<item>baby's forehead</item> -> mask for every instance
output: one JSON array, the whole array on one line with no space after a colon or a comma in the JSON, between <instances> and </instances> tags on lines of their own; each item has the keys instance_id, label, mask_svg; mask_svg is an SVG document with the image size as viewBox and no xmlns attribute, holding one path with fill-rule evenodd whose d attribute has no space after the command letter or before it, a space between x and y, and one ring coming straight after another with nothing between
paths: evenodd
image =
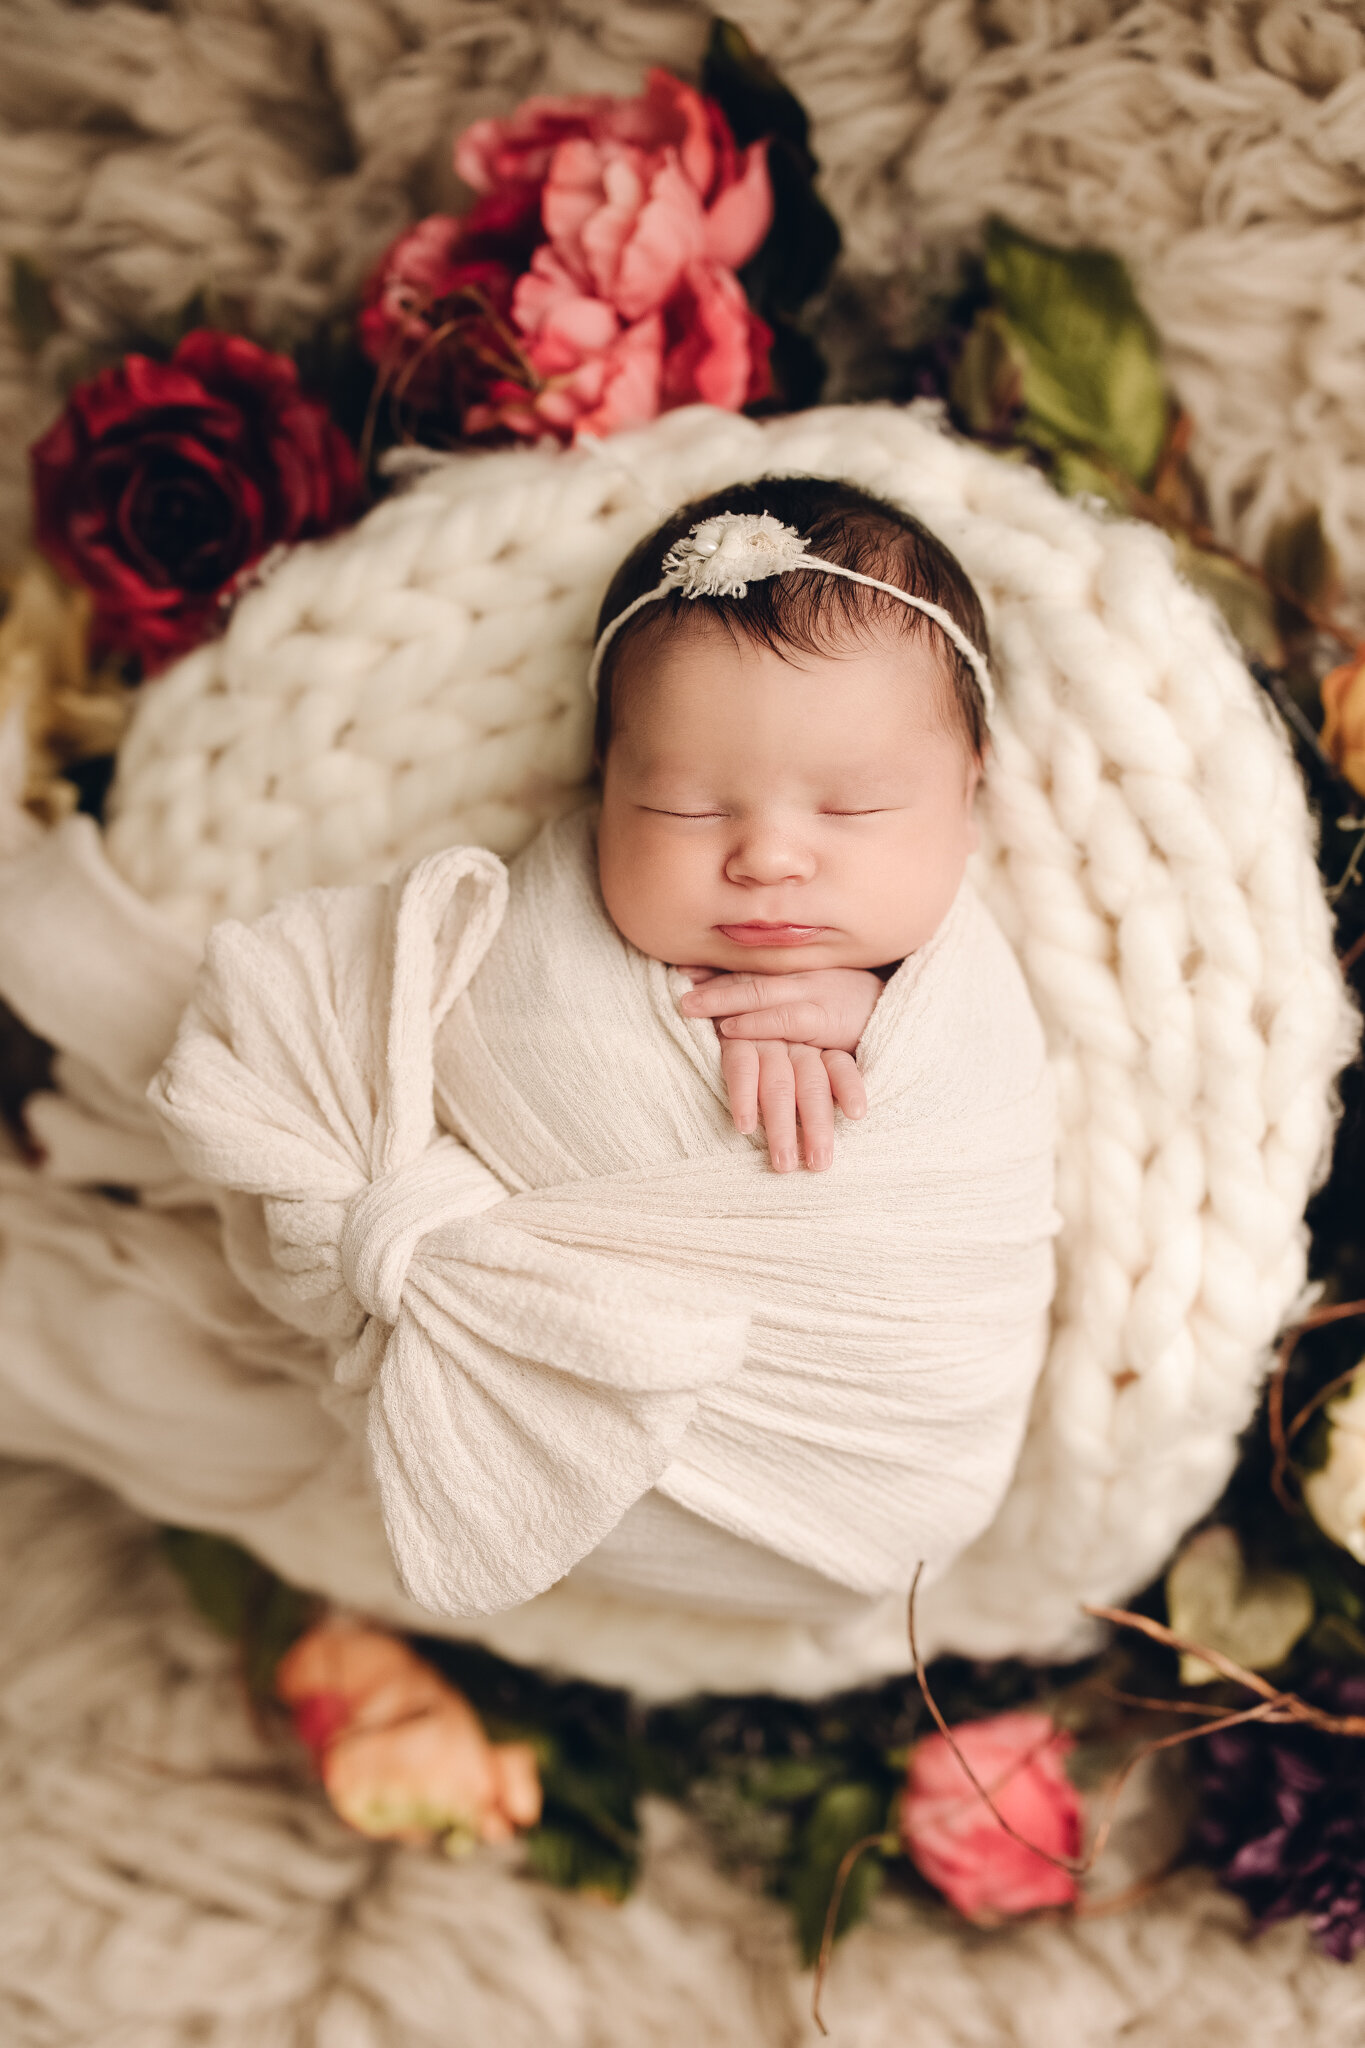
<instances>
[{"instance_id":1,"label":"baby's forehead","mask_svg":"<svg viewBox=\"0 0 1365 2048\"><path fill-rule=\"evenodd\" d=\"M961 726L951 674L932 636L879 631L875 624L810 647L737 632L728 619L684 616L666 622L624 650L615 689L616 730L623 738L629 732L640 747L655 742L680 722L692 729L726 727L743 710L750 687L792 685L793 711L799 720L817 717L827 742L831 726L839 731L841 753L861 745L869 754L886 745L889 733L909 739L917 733L953 733ZM849 725L840 728L840 711L849 707Z\"/></svg>"}]
</instances>

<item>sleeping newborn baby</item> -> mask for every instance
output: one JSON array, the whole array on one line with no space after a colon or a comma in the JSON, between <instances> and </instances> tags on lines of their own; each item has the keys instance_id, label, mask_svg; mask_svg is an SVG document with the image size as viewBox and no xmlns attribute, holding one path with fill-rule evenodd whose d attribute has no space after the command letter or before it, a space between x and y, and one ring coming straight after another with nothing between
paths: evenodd
<instances>
[{"instance_id":1,"label":"sleeping newborn baby","mask_svg":"<svg viewBox=\"0 0 1365 2048\"><path fill-rule=\"evenodd\" d=\"M469 846L430 857L391 884L288 897L253 925L216 928L197 994L151 1096L190 1170L219 1187L228 1258L259 1300L330 1346L335 1404L364 1431L387 1535L404 1588L426 1608L452 1618L501 1611L568 1579L587 1590L722 1615L833 1623L905 1591L920 1561L938 1571L989 1523L1011 1478L1045 1345L1052 1283L1054 1105L1041 1031L1014 955L965 878L991 691L980 602L953 556L910 517L845 485L797 477L735 487L680 511L625 562L606 596L590 675L597 692L596 800L551 822L508 864Z\"/></svg>"},{"instance_id":2,"label":"sleeping newborn baby","mask_svg":"<svg viewBox=\"0 0 1365 2048\"><path fill-rule=\"evenodd\" d=\"M795 1119L800 1116L807 1167L823 1169L833 1160L833 1101L857 1117L866 1099L853 1054L883 985L878 975L923 946L947 914L977 836L971 808L981 772L985 724L982 679L930 615L862 582L800 569L754 582L743 597L678 590L642 605L611 634L598 669L594 766L604 782L597 848L603 902L616 928L645 954L684 963L698 991L680 998L686 1014L722 1019L722 1063L739 1129L752 1130L761 1110L775 1169L796 1167ZM810 552L897 582L945 614L975 648L987 643L980 602L956 560L915 521L848 485L806 478L729 489L683 510L638 548L616 577L601 610L604 631L648 591L669 548L730 544L742 578L746 535L723 512L787 524L808 540Z\"/></svg>"}]
</instances>

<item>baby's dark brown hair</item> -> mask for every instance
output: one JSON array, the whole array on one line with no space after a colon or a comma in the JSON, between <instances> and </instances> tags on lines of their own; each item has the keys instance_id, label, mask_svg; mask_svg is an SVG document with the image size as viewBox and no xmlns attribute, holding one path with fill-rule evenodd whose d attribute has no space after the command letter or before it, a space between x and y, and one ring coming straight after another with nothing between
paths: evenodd
<instances>
[{"instance_id":1,"label":"baby's dark brown hair","mask_svg":"<svg viewBox=\"0 0 1365 2048\"><path fill-rule=\"evenodd\" d=\"M659 584L663 558L696 524L726 514L770 514L808 540L811 553L898 586L944 609L989 663L990 649L983 609L971 581L949 549L909 513L847 482L800 476L762 478L729 486L683 506L636 547L614 575L598 615L597 635L634 600ZM718 621L734 638L799 656L835 654L886 630L910 639L927 634L936 648L945 680L945 712L979 762L987 739L985 708L973 669L934 620L887 594L818 570L794 571L752 582L743 598L671 593L640 610L608 644L599 675L592 769L601 774L620 704L614 686L627 650L645 651L651 639L707 621ZM631 688L639 668L632 664Z\"/></svg>"}]
</instances>

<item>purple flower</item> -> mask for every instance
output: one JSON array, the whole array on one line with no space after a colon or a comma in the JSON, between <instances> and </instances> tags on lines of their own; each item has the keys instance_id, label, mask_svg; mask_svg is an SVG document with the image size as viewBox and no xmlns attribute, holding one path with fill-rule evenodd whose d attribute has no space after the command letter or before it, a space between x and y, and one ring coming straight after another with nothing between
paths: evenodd
<instances>
[{"instance_id":1,"label":"purple flower","mask_svg":"<svg viewBox=\"0 0 1365 2048\"><path fill-rule=\"evenodd\" d=\"M1222 1883L1245 1900L1260 1928L1299 1914L1308 1916L1314 1940L1324 1952L1345 1963L1365 1946L1365 1740L1327 1734L1302 1724L1272 1726L1249 1724L1208 1737L1193 1750L1201 1792L1201 1808L1191 1847L1214 1867ZM1301 1696L1335 1715L1365 1714L1365 1678L1320 1674L1301 1689Z\"/></svg>"}]
</instances>

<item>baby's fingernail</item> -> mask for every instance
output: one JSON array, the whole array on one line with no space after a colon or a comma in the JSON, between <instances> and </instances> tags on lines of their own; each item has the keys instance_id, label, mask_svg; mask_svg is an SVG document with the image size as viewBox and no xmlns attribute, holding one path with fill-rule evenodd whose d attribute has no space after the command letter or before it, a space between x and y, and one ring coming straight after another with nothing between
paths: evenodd
<instances>
[{"instance_id":1,"label":"baby's fingernail","mask_svg":"<svg viewBox=\"0 0 1365 2048\"><path fill-rule=\"evenodd\" d=\"M718 1029L723 1033L729 1033L733 1032L735 1025L734 1020L729 1018L723 1018L718 1021Z\"/></svg>"},{"instance_id":2,"label":"baby's fingernail","mask_svg":"<svg viewBox=\"0 0 1365 2048\"><path fill-rule=\"evenodd\" d=\"M812 1154L808 1162L809 1169L818 1171L828 1169L832 1163L832 1154L821 1149Z\"/></svg>"},{"instance_id":3,"label":"baby's fingernail","mask_svg":"<svg viewBox=\"0 0 1365 2048\"><path fill-rule=\"evenodd\" d=\"M785 1172L793 1170L798 1163L795 1153L787 1151L780 1151L774 1154L774 1165L778 1171Z\"/></svg>"},{"instance_id":4,"label":"baby's fingernail","mask_svg":"<svg viewBox=\"0 0 1365 2048\"><path fill-rule=\"evenodd\" d=\"M866 1104L859 1104L852 1109L849 1113L852 1118L860 1118L865 1114Z\"/></svg>"}]
</instances>

